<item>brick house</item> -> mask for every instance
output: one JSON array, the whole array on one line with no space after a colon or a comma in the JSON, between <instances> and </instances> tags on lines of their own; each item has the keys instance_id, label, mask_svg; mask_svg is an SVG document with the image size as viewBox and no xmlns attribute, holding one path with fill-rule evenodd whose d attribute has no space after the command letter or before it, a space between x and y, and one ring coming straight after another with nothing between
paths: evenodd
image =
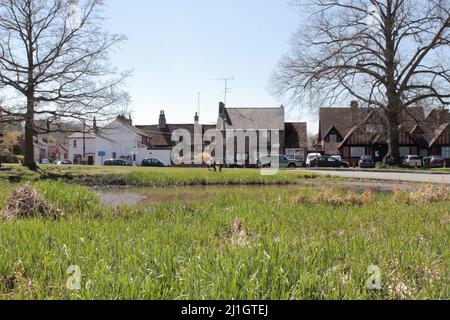
<instances>
[{"instance_id":1,"label":"brick house","mask_svg":"<svg viewBox=\"0 0 450 320\"><path fill-rule=\"evenodd\" d=\"M69 147L66 145L59 143L50 143L48 147L48 154L49 160L53 161L68 160L69 158Z\"/></svg>"},{"instance_id":2,"label":"brick house","mask_svg":"<svg viewBox=\"0 0 450 320\"><path fill-rule=\"evenodd\" d=\"M319 140L324 154L340 155L355 167L361 155L372 155L377 162L382 162L388 152L388 138L383 119L379 110L371 108L359 107L357 103L353 103L349 108L320 108ZM449 148L449 124L448 109L434 110L426 117L423 108L413 107L408 109L400 115L401 119L399 143L400 156L413 155L419 155L423 157L431 155L441 155L450 160Z\"/></svg>"},{"instance_id":3,"label":"brick house","mask_svg":"<svg viewBox=\"0 0 450 320\"><path fill-rule=\"evenodd\" d=\"M441 108L432 110L425 120L416 124L412 130L413 135L420 144L422 149L421 156L428 155L440 155L446 159L448 167L450 164L450 114L448 109ZM427 153L424 152L428 149Z\"/></svg>"},{"instance_id":4,"label":"brick house","mask_svg":"<svg viewBox=\"0 0 450 320\"><path fill-rule=\"evenodd\" d=\"M217 125L217 129L223 132L227 130L243 131L256 130L258 154L267 150L261 148L259 139L261 131L276 130L279 134L280 146L279 144L280 154L285 154L288 158L298 160L304 160L307 152L307 123L299 123L285 122L285 110L283 106L279 107L258 107L236 108L229 108L220 102L219 111L219 115ZM234 154L226 154L227 159L233 159L236 161L244 161L248 162L250 158L248 144L244 154L239 154L236 145ZM272 152L269 147L268 152Z\"/></svg>"}]
</instances>

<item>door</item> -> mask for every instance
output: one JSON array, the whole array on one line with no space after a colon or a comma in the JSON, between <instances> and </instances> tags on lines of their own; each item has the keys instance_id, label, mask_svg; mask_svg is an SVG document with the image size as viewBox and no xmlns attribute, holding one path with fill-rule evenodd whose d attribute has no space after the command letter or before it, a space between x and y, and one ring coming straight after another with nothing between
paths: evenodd
<instances>
[{"instance_id":1,"label":"door","mask_svg":"<svg viewBox=\"0 0 450 320\"><path fill-rule=\"evenodd\" d=\"M73 163L76 164L82 164L82 156L80 155L74 155Z\"/></svg>"},{"instance_id":2,"label":"door","mask_svg":"<svg viewBox=\"0 0 450 320\"><path fill-rule=\"evenodd\" d=\"M88 165L94 165L94 157L92 156L88 156Z\"/></svg>"}]
</instances>

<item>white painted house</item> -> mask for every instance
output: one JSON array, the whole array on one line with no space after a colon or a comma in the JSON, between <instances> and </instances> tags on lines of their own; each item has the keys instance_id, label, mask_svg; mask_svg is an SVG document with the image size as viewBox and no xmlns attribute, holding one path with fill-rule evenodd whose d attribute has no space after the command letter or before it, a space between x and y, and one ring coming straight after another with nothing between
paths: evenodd
<instances>
[{"instance_id":1,"label":"white painted house","mask_svg":"<svg viewBox=\"0 0 450 320\"><path fill-rule=\"evenodd\" d=\"M95 134L90 133L88 134L78 133L74 134L69 137L69 159L75 164L82 164L84 154L84 163L92 165L103 165L105 160L114 159L122 159L133 162L139 165L146 158L150 157L151 153L149 150L150 138L146 133L137 128L132 125L132 120L128 119L123 116L119 116L116 120L100 130Z\"/></svg>"},{"instance_id":2,"label":"white painted house","mask_svg":"<svg viewBox=\"0 0 450 320\"><path fill-rule=\"evenodd\" d=\"M85 134L81 133L76 133L68 137L69 149L69 153L68 160L72 161L73 164L83 164L83 155L85 156L85 160L87 164L95 164L96 146L96 135L88 133Z\"/></svg>"},{"instance_id":3,"label":"white painted house","mask_svg":"<svg viewBox=\"0 0 450 320\"><path fill-rule=\"evenodd\" d=\"M96 154L95 163L98 165L102 165L105 160L112 159L124 159L139 164L144 160L146 152L150 145L150 137L144 132L132 125L132 120L128 119L123 116L119 116L117 119L104 128L100 130L96 137Z\"/></svg>"}]
</instances>

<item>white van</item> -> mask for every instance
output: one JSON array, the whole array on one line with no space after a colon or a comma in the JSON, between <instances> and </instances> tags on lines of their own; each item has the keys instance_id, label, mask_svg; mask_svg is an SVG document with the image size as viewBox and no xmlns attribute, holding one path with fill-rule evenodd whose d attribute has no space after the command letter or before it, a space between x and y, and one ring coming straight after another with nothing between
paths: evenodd
<instances>
[{"instance_id":1,"label":"white van","mask_svg":"<svg viewBox=\"0 0 450 320\"><path fill-rule=\"evenodd\" d=\"M310 167L311 161L318 157L322 156L321 155L320 153L311 153L307 155L306 163L306 167Z\"/></svg>"}]
</instances>

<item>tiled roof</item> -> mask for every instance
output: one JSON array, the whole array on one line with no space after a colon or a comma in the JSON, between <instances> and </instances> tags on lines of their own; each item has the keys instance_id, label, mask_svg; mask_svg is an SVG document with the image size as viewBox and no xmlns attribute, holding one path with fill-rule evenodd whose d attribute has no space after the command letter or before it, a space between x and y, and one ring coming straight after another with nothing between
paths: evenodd
<instances>
[{"instance_id":1,"label":"tiled roof","mask_svg":"<svg viewBox=\"0 0 450 320\"><path fill-rule=\"evenodd\" d=\"M93 139L97 136L95 134L91 133L86 133L84 136L83 133L75 133L71 135L67 138L76 139L81 139L85 137L87 139Z\"/></svg>"},{"instance_id":2,"label":"tiled roof","mask_svg":"<svg viewBox=\"0 0 450 320\"><path fill-rule=\"evenodd\" d=\"M302 148L307 147L307 123L285 123L285 147L288 148Z\"/></svg>"},{"instance_id":3,"label":"tiled roof","mask_svg":"<svg viewBox=\"0 0 450 320\"><path fill-rule=\"evenodd\" d=\"M284 116L284 107L253 107L251 108L225 108L226 118L226 129L232 129L247 130L251 129L258 130L279 130L281 131L285 129ZM222 129L222 126L219 119L218 128Z\"/></svg>"},{"instance_id":4,"label":"tiled roof","mask_svg":"<svg viewBox=\"0 0 450 320\"><path fill-rule=\"evenodd\" d=\"M369 114L370 110L367 108L358 108L354 110L355 114L352 114L352 109L347 107L346 108L340 107L334 108L320 108L320 139L324 139L326 137L326 133L330 131L330 129L334 127L339 132L342 137L345 137L353 127L361 122Z\"/></svg>"},{"instance_id":5,"label":"tiled roof","mask_svg":"<svg viewBox=\"0 0 450 320\"><path fill-rule=\"evenodd\" d=\"M430 141L429 146L430 147L431 147L435 144L437 139L450 127L450 123L447 122L447 123L442 124L436 131L434 136L432 140Z\"/></svg>"},{"instance_id":6,"label":"tiled roof","mask_svg":"<svg viewBox=\"0 0 450 320\"><path fill-rule=\"evenodd\" d=\"M130 121L125 118L118 118L117 120L126 127L138 135L146 137L151 137L147 135L147 133L140 129L135 126L133 126L130 122Z\"/></svg>"},{"instance_id":7,"label":"tiled roof","mask_svg":"<svg viewBox=\"0 0 450 320\"><path fill-rule=\"evenodd\" d=\"M334 127L344 137L348 136L350 131L354 129L355 126L360 126L369 122L371 118L375 117L380 118L378 109L360 107L353 109L349 107L345 108L339 107L341 108L320 108L320 138L324 139L329 131ZM402 113L401 118L402 124L407 131L411 132L416 125L425 119L425 116L423 108L417 107L411 107Z\"/></svg>"},{"instance_id":8,"label":"tiled roof","mask_svg":"<svg viewBox=\"0 0 450 320\"><path fill-rule=\"evenodd\" d=\"M146 136L150 137L150 142L151 146L156 147L171 147L175 145L175 143L171 141L172 135L173 132L179 129L184 129L188 131L192 136L194 133L194 124L167 124L164 129L160 129L159 125L137 126L136 127L144 132L145 132ZM203 133L210 129L214 129L217 127L214 125L202 125Z\"/></svg>"}]
</instances>

